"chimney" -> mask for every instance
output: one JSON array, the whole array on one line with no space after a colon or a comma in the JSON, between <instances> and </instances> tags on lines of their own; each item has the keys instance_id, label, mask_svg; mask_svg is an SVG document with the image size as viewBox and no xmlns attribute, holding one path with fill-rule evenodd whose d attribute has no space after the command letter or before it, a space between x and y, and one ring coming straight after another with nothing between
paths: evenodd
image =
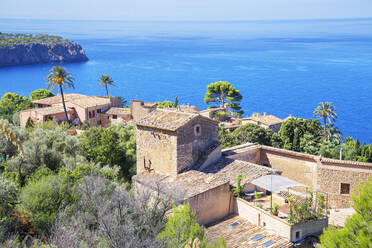
<instances>
[{"instance_id":1,"label":"chimney","mask_svg":"<svg viewBox=\"0 0 372 248\"><path fill-rule=\"evenodd\" d=\"M264 111L263 116L266 116L267 113L265 112Z\"/></svg>"}]
</instances>

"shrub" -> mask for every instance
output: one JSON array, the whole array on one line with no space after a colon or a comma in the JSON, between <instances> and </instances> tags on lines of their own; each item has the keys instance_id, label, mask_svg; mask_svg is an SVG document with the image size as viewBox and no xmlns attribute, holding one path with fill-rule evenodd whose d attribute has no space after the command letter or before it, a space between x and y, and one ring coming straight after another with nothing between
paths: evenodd
<instances>
[{"instance_id":1,"label":"shrub","mask_svg":"<svg viewBox=\"0 0 372 248\"><path fill-rule=\"evenodd\" d=\"M31 224L38 230L43 233L48 233L55 220L58 211L63 209L72 199L70 182L64 178L54 175L43 177L40 180L25 186L21 194L21 202L20 209L25 212L27 216L29 216Z\"/></svg>"}]
</instances>

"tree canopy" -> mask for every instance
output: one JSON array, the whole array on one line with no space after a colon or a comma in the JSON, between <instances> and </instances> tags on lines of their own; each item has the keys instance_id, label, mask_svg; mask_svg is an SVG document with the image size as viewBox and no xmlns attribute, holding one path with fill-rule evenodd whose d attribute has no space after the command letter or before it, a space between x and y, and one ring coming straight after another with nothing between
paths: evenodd
<instances>
[{"instance_id":1,"label":"tree canopy","mask_svg":"<svg viewBox=\"0 0 372 248\"><path fill-rule=\"evenodd\" d=\"M240 91L235 89L229 82L223 81L218 81L213 83L212 83L207 86L207 91L205 95L204 102L208 104L213 103L219 103L219 107L224 107L226 103L231 110L236 113L240 115L242 115L244 112L241 110L240 103L243 97L240 93Z\"/></svg>"},{"instance_id":2,"label":"tree canopy","mask_svg":"<svg viewBox=\"0 0 372 248\"><path fill-rule=\"evenodd\" d=\"M46 89L39 89L37 90L36 90L32 92L31 93L29 98L31 102L32 101L43 99L49 97L55 96L55 94L54 94L48 90Z\"/></svg>"},{"instance_id":3,"label":"tree canopy","mask_svg":"<svg viewBox=\"0 0 372 248\"><path fill-rule=\"evenodd\" d=\"M247 143L258 143L264 145L272 146L277 147L281 147L282 141L278 135L269 129L262 128L257 125L249 123L242 126L238 128L233 131L230 131L222 126L220 126L219 131L219 139L222 144L223 149L224 148L239 145Z\"/></svg>"},{"instance_id":4,"label":"tree canopy","mask_svg":"<svg viewBox=\"0 0 372 248\"><path fill-rule=\"evenodd\" d=\"M32 107L32 105L30 101L27 97L14 93L10 93L8 92L3 95L0 101L0 118L9 120L11 123L13 120L13 115L18 112L24 110L28 109Z\"/></svg>"}]
</instances>

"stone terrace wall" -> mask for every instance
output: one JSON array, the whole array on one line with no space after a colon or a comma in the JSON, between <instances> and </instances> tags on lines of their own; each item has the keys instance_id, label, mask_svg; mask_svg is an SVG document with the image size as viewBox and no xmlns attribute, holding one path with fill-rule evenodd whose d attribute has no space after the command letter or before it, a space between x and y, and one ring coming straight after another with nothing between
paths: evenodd
<instances>
[{"instance_id":1,"label":"stone terrace wall","mask_svg":"<svg viewBox=\"0 0 372 248\"><path fill-rule=\"evenodd\" d=\"M196 118L178 131L178 141L177 148L178 158L177 156L178 164L178 171L180 171L196 162L200 156L202 150L206 148L210 144L218 139L218 125L210 121L206 120L202 118ZM195 133L195 126L200 126L200 136Z\"/></svg>"},{"instance_id":2,"label":"stone terrace wall","mask_svg":"<svg viewBox=\"0 0 372 248\"><path fill-rule=\"evenodd\" d=\"M163 175L168 175L175 176L177 173L177 138L176 133L172 132L162 131L161 130L137 126L137 174L146 170L144 165L149 166L151 163L151 168L156 172Z\"/></svg>"}]
</instances>

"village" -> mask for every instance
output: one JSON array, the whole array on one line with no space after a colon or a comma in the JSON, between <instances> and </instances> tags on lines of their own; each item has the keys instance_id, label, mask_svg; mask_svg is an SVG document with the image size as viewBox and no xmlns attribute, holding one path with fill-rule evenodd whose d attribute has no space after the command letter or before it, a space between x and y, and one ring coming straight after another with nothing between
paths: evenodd
<instances>
[{"instance_id":1,"label":"village","mask_svg":"<svg viewBox=\"0 0 372 248\"><path fill-rule=\"evenodd\" d=\"M281 126L291 115L285 121L272 115L256 113L250 117L245 118L216 114L216 112L228 112L228 105L200 111L198 107L187 105L158 108L156 104L132 99L129 107L122 107L121 100L114 97L89 96L73 93L65 95L65 103L69 119L74 126L87 123L91 126L106 126L119 123L136 124L136 174L132 179L135 188L153 190L160 185L167 192L178 191L178 196L172 196L178 204L188 203L196 215L197 221L207 228L206 236L212 240L222 236L228 247L311 247L318 242L318 237L329 224L342 227L347 216L351 215L351 195L360 183L368 180L372 175L372 163L334 159L262 145L257 143L248 143L223 149L217 133L220 125L232 130L249 123L278 132ZM60 95L33 101L35 108L20 112L20 123L24 128L31 118L34 123L52 120L59 122L67 121Z\"/></svg>"}]
</instances>

